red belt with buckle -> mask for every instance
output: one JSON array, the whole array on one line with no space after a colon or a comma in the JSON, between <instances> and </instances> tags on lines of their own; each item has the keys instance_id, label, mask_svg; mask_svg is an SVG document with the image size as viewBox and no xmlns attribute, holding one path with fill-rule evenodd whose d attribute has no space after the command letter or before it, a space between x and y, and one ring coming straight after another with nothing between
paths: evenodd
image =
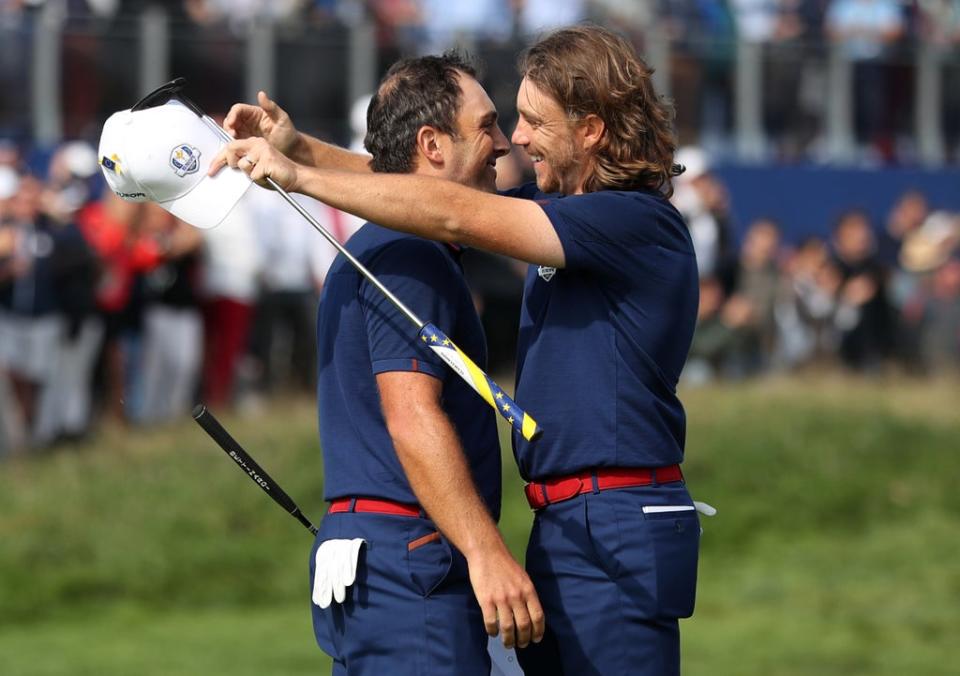
<instances>
[{"instance_id":1,"label":"red belt with buckle","mask_svg":"<svg viewBox=\"0 0 960 676\"><path fill-rule=\"evenodd\" d=\"M374 513L416 517L422 514L420 506L388 500L367 498L341 498L332 501L327 513L346 513L350 512L363 513Z\"/></svg>"},{"instance_id":2,"label":"red belt with buckle","mask_svg":"<svg viewBox=\"0 0 960 676\"><path fill-rule=\"evenodd\" d=\"M595 470L589 470L573 475L552 478L542 482L527 483L524 489L530 507L534 510L538 510L550 504L567 500L584 493L610 489L643 486L684 480L679 464L656 468L599 468Z\"/></svg>"}]
</instances>

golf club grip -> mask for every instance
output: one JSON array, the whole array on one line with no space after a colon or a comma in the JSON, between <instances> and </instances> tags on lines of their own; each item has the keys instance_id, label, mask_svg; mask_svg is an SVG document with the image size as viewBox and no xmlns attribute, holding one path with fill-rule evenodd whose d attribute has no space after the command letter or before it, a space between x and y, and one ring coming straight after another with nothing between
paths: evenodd
<instances>
[{"instance_id":1,"label":"golf club grip","mask_svg":"<svg viewBox=\"0 0 960 676\"><path fill-rule=\"evenodd\" d=\"M437 327L430 323L425 323L419 333L420 338L453 370L477 392L528 441L537 440L542 434L542 430L530 415L523 411L512 398L508 395Z\"/></svg>"},{"instance_id":2,"label":"golf club grip","mask_svg":"<svg viewBox=\"0 0 960 676\"><path fill-rule=\"evenodd\" d=\"M265 492L286 511L296 518L315 535L318 530L302 513L297 505L224 428L208 409L200 403L193 410L192 414L194 419L234 462Z\"/></svg>"}]
</instances>

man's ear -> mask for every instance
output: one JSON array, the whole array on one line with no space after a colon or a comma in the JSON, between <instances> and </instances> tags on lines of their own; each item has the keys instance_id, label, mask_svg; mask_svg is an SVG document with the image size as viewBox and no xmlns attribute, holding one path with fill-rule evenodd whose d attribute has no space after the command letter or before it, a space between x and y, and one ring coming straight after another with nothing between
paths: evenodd
<instances>
[{"instance_id":1,"label":"man's ear","mask_svg":"<svg viewBox=\"0 0 960 676\"><path fill-rule=\"evenodd\" d=\"M428 125L424 125L418 130L416 138L417 151L418 155L422 156L432 165L442 164L444 161L443 149L441 139L441 133L436 129Z\"/></svg>"},{"instance_id":2,"label":"man's ear","mask_svg":"<svg viewBox=\"0 0 960 676\"><path fill-rule=\"evenodd\" d=\"M578 122L579 127L584 149L591 149L599 143L605 132L605 123L598 115L590 113Z\"/></svg>"}]
</instances>

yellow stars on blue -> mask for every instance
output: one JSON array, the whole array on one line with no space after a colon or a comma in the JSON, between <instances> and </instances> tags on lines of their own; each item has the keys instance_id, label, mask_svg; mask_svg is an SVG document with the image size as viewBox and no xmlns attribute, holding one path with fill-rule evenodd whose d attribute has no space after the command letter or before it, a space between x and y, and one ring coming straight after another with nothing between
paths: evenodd
<instances>
[{"instance_id":1,"label":"yellow stars on blue","mask_svg":"<svg viewBox=\"0 0 960 676\"><path fill-rule=\"evenodd\" d=\"M444 346L448 346L452 343L451 342L448 338L444 338L444 339L441 344Z\"/></svg>"},{"instance_id":2,"label":"yellow stars on blue","mask_svg":"<svg viewBox=\"0 0 960 676\"><path fill-rule=\"evenodd\" d=\"M439 339L437 335L435 334L431 334L430 339L430 341L434 343L438 342Z\"/></svg>"},{"instance_id":3,"label":"yellow stars on blue","mask_svg":"<svg viewBox=\"0 0 960 676\"><path fill-rule=\"evenodd\" d=\"M118 175L123 175L120 165L120 160L117 154L113 153L110 157L102 156L98 163L108 170Z\"/></svg>"},{"instance_id":4,"label":"yellow stars on blue","mask_svg":"<svg viewBox=\"0 0 960 676\"><path fill-rule=\"evenodd\" d=\"M507 420L512 426L515 421L515 418L512 416L511 416L507 418Z\"/></svg>"},{"instance_id":5,"label":"yellow stars on blue","mask_svg":"<svg viewBox=\"0 0 960 676\"><path fill-rule=\"evenodd\" d=\"M501 408L505 412L509 412L510 410L510 405L506 403L504 403Z\"/></svg>"},{"instance_id":6,"label":"yellow stars on blue","mask_svg":"<svg viewBox=\"0 0 960 676\"><path fill-rule=\"evenodd\" d=\"M504 397L504 393L502 392L497 392L495 396L497 400L502 400Z\"/></svg>"},{"instance_id":7,"label":"yellow stars on blue","mask_svg":"<svg viewBox=\"0 0 960 676\"><path fill-rule=\"evenodd\" d=\"M427 342L427 337L425 336L421 336L421 338L423 342Z\"/></svg>"}]
</instances>

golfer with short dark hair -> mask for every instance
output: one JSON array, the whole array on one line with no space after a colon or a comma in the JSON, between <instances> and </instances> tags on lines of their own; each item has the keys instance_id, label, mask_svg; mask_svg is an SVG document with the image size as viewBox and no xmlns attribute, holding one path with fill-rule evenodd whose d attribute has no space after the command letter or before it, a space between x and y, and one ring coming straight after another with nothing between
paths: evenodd
<instances>
[{"instance_id":1,"label":"golfer with short dark hair","mask_svg":"<svg viewBox=\"0 0 960 676\"><path fill-rule=\"evenodd\" d=\"M495 525L500 513L501 461L494 412L424 344L399 310L340 254L327 275L318 315L319 399L320 434L325 468L325 498L331 503L311 552L314 632L320 647L334 658L334 674L490 674L486 630L496 634L498 614L506 645L525 644L543 633L543 614L528 576L510 555ZM478 190L495 190L495 160L508 151L508 142L497 125L496 112L467 60L453 53L400 61L389 70L369 106L366 143L373 172L441 177ZM413 311L428 317L482 368L486 355L484 334L461 270L458 245L433 242L367 223L347 242L347 249ZM249 124L262 128L256 108L240 106L227 119L227 127ZM485 626L484 609L492 621Z\"/></svg>"}]
</instances>

